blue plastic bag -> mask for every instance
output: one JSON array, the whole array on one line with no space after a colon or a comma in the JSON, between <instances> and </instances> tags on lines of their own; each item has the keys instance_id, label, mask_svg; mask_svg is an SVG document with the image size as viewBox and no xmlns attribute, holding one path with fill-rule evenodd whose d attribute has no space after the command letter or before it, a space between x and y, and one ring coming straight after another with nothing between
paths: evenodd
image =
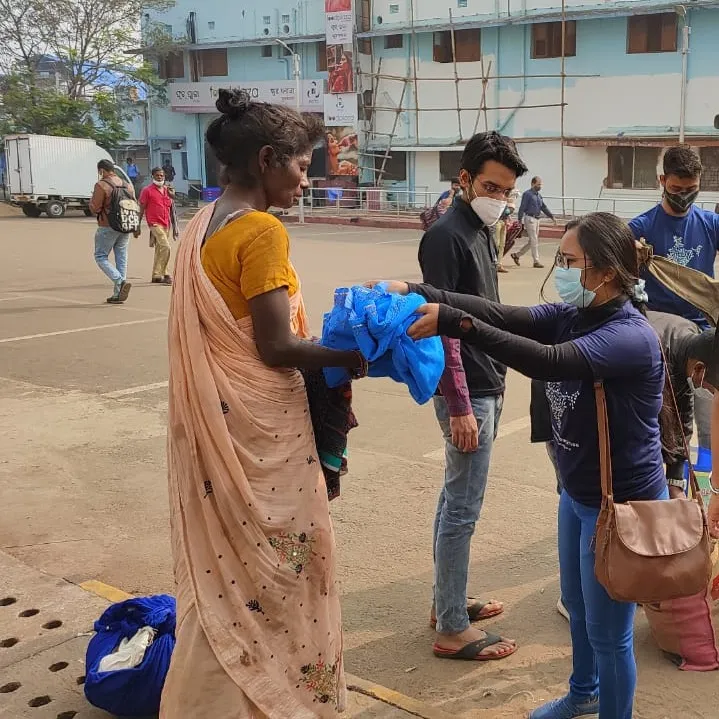
<instances>
[{"instance_id":1,"label":"blue plastic bag","mask_svg":"<svg viewBox=\"0 0 719 719\"><path fill-rule=\"evenodd\" d=\"M444 353L441 338L435 337L414 341L406 334L407 329L420 317L416 310L427 302L418 294L399 295L389 293L381 284L373 289L357 286L350 288L338 288L335 293L334 308L324 316L322 342L324 346L342 350L359 350L369 363L369 377L389 377L408 386L411 395L417 403L424 404L434 395L444 369ZM329 387L337 387L348 381L349 373L342 368L325 368L324 373Z\"/></svg>"},{"instance_id":2,"label":"blue plastic bag","mask_svg":"<svg viewBox=\"0 0 719 719\"><path fill-rule=\"evenodd\" d=\"M121 717L144 717L159 713L162 692L175 643L176 603L173 597L166 595L135 598L110 606L95 623L96 634L89 643L86 654L86 678L84 689L87 700L94 706ZM138 630L148 625L157 631L157 635L147 650L141 664L137 667L110 672L100 672L98 668L102 658L115 651L123 639L133 637Z\"/></svg>"}]
</instances>

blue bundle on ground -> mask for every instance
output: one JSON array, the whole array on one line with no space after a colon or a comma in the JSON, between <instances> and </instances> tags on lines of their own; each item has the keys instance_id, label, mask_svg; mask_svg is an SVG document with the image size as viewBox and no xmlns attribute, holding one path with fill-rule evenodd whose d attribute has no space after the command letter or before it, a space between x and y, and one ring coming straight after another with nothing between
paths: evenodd
<instances>
[{"instance_id":1,"label":"blue bundle on ground","mask_svg":"<svg viewBox=\"0 0 719 719\"><path fill-rule=\"evenodd\" d=\"M95 623L96 634L89 643L86 655L86 678L84 689L86 697L91 704L112 714L122 717L145 717L159 713L161 696L175 643L176 603L173 597L166 595L158 595L150 597L135 598L110 606ZM141 629L148 626L156 631L156 636L147 649L141 663L134 668L102 672L98 668L104 657L115 652L123 639L130 639Z\"/></svg>"},{"instance_id":2,"label":"blue bundle on ground","mask_svg":"<svg viewBox=\"0 0 719 719\"><path fill-rule=\"evenodd\" d=\"M369 377L389 377L408 386L411 395L416 402L423 405L434 395L444 369L444 353L441 339L436 337L414 341L406 334L407 330L419 317L416 310L427 302L418 294L401 295L388 293L381 284L372 289L356 286L349 288L338 288L335 292L333 309L325 315L321 342L324 346L344 350L359 350L369 362ZM341 368L325 368L325 377L330 387L337 387L348 381L349 373Z\"/></svg>"}]
</instances>

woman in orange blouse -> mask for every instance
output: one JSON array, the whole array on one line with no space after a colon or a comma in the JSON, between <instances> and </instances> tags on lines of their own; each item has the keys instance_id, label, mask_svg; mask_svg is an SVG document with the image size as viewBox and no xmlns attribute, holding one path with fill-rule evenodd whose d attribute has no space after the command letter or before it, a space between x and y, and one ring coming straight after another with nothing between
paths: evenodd
<instances>
[{"instance_id":1,"label":"woman in orange blouse","mask_svg":"<svg viewBox=\"0 0 719 719\"><path fill-rule=\"evenodd\" d=\"M289 237L282 223L266 211L271 206L289 209L308 184L306 175L314 145L324 131L321 123L283 106L251 102L246 92L220 90L217 108L223 114L210 125L206 138L224 168L225 189L220 199L197 214L185 232L178 251L170 319L169 473L172 539L178 606L177 641L163 694L161 718L264 719L270 717L334 719L343 708L345 692L339 596L335 578L335 540L329 516L327 492L316 449L303 378L297 368L346 367L357 377L366 373L366 362L359 353L330 350L310 342L299 279L289 259Z\"/></svg>"}]
</instances>

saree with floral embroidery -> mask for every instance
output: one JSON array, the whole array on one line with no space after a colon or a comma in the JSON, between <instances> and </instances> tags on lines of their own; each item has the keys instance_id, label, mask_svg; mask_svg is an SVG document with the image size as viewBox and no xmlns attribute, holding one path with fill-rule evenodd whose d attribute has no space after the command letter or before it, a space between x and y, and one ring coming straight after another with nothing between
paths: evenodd
<instances>
[{"instance_id":1,"label":"saree with floral embroidery","mask_svg":"<svg viewBox=\"0 0 719 719\"><path fill-rule=\"evenodd\" d=\"M164 719L309 719L335 717L345 702L340 605L335 575L335 540L328 509L327 489L317 457L304 382L298 370L268 368L257 354L251 318L235 320L202 267L199 251L215 206L210 205L197 214L185 231L177 256L169 326L170 368L168 450L172 543L178 602L177 642L164 690L160 717ZM291 297L292 330L301 337L309 334L300 292Z\"/></svg>"}]
</instances>

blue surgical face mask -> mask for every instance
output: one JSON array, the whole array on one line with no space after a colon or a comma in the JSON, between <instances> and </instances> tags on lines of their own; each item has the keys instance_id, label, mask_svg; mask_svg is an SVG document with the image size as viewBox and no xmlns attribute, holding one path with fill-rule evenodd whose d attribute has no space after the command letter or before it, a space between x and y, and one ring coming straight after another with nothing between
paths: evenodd
<instances>
[{"instance_id":1,"label":"blue surgical face mask","mask_svg":"<svg viewBox=\"0 0 719 719\"><path fill-rule=\"evenodd\" d=\"M582 270L579 268L569 268L555 267L554 272L555 287L562 301L581 309L589 307L596 297L596 291L604 284L603 282L594 290L590 290L584 287L582 283Z\"/></svg>"}]
</instances>

